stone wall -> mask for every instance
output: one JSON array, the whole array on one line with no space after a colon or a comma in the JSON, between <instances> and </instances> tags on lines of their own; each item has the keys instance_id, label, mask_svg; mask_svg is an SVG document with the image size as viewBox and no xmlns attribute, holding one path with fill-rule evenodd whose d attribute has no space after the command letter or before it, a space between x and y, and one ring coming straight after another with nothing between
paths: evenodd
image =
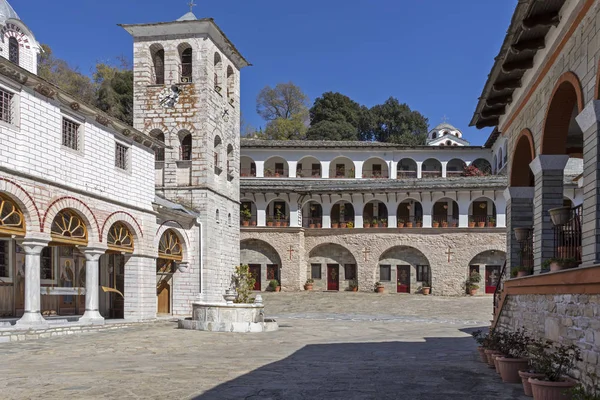
<instances>
[{"instance_id":1,"label":"stone wall","mask_svg":"<svg viewBox=\"0 0 600 400\"><path fill-rule=\"evenodd\" d=\"M469 272L469 265L474 262L484 263L490 260L496 265L503 262L504 250L506 246L506 234L503 228L482 229L412 229L409 234L406 229L336 229L266 228L241 228L242 244L251 239L255 242L268 243L277 253L282 261L281 281L283 290L293 291L301 290L309 274L312 256L318 255L314 260L324 265L322 272L322 283L316 284L318 288L324 287L326 281L325 268L329 261L339 263L341 272L344 264L354 260L357 265L357 275L360 291L373 291L373 285L379 278L379 266L387 257L398 249L410 249L406 255L398 258L414 266L416 261L422 259L414 257L420 253L426 259L431 271L432 294L451 296L465 294L464 284ZM322 254L317 250L321 249L342 248L345 252L333 251ZM496 253L485 256L490 258L476 259L479 254L492 251ZM388 288L390 292L395 292L394 276ZM340 290L344 290L343 281L340 280ZM419 286L415 284L411 289L418 290ZM240 262L248 264L243 256ZM447 253L450 248L450 262ZM290 257L289 249L293 250ZM255 251L261 251L259 246Z\"/></svg>"},{"instance_id":2,"label":"stone wall","mask_svg":"<svg viewBox=\"0 0 600 400\"><path fill-rule=\"evenodd\" d=\"M541 295L531 294L509 295L505 301L499 321L499 327L512 330L522 327L538 338L545 338L564 345L576 344L581 350L583 360L577 364L577 368L572 373L574 378L581 379L587 386L592 384L590 374L594 373L600 376L600 295L574 294Z\"/></svg>"}]
</instances>

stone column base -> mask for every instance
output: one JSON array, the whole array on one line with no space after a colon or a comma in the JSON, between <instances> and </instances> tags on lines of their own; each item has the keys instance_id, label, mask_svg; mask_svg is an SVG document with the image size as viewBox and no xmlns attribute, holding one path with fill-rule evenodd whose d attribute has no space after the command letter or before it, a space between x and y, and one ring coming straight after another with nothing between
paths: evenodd
<instances>
[{"instance_id":1,"label":"stone column base","mask_svg":"<svg viewBox=\"0 0 600 400\"><path fill-rule=\"evenodd\" d=\"M103 325L105 322L105 320L97 310L93 311L89 310L86 310L83 316L79 319L78 323L97 325Z\"/></svg>"},{"instance_id":2,"label":"stone column base","mask_svg":"<svg viewBox=\"0 0 600 400\"><path fill-rule=\"evenodd\" d=\"M44 319L40 312L25 312L23 316L16 322L16 326L24 328L37 327L44 328L48 326L48 320Z\"/></svg>"}]
</instances>

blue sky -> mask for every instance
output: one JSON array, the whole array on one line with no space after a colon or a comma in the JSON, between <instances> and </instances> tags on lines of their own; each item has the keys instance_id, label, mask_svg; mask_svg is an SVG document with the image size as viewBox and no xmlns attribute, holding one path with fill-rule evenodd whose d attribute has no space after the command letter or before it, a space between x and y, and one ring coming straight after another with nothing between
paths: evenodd
<instances>
[{"instance_id":1,"label":"blue sky","mask_svg":"<svg viewBox=\"0 0 600 400\"><path fill-rule=\"evenodd\" d=\"M255 112L255 97L263 86L291 81L300 86L312 100L327 91L338 91L367 106L378 104L393 96L429 117L430 128L441 122L445 114L449 122L464 131L466 139L477 145L484 143L490 131L467 127L488 74L502 42L517 0L259 0L196 0L195 14L199 17L212 17L253 66L242 71L242 109L245 119L256 127L265 124ZM82 72L89 73L96 61L109 61L120 55L132 58L132 38L116 24L169 21L176 19L188 11L187 0L9 0L21 18L33 31L39 41L50 45L57 56L80 68Z\"/></svg>"}]
</instances>

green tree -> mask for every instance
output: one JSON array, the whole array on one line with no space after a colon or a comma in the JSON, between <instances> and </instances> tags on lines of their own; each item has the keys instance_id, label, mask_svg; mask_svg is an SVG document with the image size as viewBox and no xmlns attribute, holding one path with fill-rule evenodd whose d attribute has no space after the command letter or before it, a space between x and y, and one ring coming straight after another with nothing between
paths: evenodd
<instances>
[{"instance_id":1,"label":"green tree","mask_svg":"<svg viewBox=\"0 0 600 400\"><path fill-rule=\"evenodd\" d=\"M82 74L75 68L70 67L66 61L56 58L49 46L44 44L38 59L38 76L57 86L86 103L91 104L95 104L96 96L96 89L94 84L90 78Z\"/></svg>"},{"instance_id":2,"label":"green tree","mask_svg":"<svg viewBox=\"0 0 600 400\"><path fill-rule=\"evenodd\" d=\"M408 105L404 103L400 103L396 98L390 97L384 104L373 106L370 111L370 116L372 119L372 136L365 139L407 145L425 145L428 126L428 120L420 113L416 111L412 111Z\"/></svg>"},{"instance_id":3,"label":"green tree","mask_svg":"<svg viewBox=\"0 0 600 400\"><path fill-rule=\"evenodd\" d=\"M110 115L123 121L130 125L133 125L133 71L127 63L121 60L121 66L113 66L102 63L96 64L96 72L92 75L97 86L96 101L96 106Z\"/></svg>"},{"instance_id":4,"label":"green tree","mask_svg":"<svg viewBox=\"0 0 600 400\"><path fill-rule=\"evenodd\" d=\"M261 117L267 121L272 121L280 118L287 119L291 119L296 115L303 115L307 113L308 108L307 104L308 98L299 87L291 82L287 83L279 83L273 88L267 86L260 91L257 97L257 112Z\"/></svg>"},{"instance_id":5,"label":"green tree","mask_svg":"<svg viewBox=\"0 0 600 400\"><path fill-rule=\"evenodd\" d=\"M312 125L308 130L306 137L309 140L319 140L342 141L354 141L358 140L358 136L356 127L346 121L330 121L324 120Z\"/></svg>"},{"instance_id":6,"label":"green tree","mask_svg":"<svg viewBox=\"0 0 600 400\"><path fill-rule=\"evenodd\" d=\"M305 119L302 115L296 114L289 119L279 118L268 122L265 128L264 132L260 132L256 133L256 137L260 139L281 140L302 140L306 139L307 127L305 123Z\"/></svg>"},{"instance_id":7,"label":"green tree","mask_svg":"<svg viewBox=\"0 0 600 400\"><path fill-rule=\"evenodd\" d=\"M310 120L311 124L307 136L309 139L332 140L358 140L361 134L360 130L365 126L365 117L368 112L367 108L360 105L343 94L331 92L326 92L320 97L316 99L313 106L310 110Z\"/></svg>"}]
</instances>

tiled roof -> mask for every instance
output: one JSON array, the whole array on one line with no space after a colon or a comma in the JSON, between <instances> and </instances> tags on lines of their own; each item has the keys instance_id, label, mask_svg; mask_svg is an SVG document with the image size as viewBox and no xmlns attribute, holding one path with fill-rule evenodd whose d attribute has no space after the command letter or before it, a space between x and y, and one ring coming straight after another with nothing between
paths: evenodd
<instances>
[{"instance_id":1,"label":"tiled roof","mask_svg":"<svg viewBox=\"0 0 600 400\"><path fill-rule=\"evenodd\" d=\"M403 149L442 150L475 149L480 149L484 147L480 146L460 146L448 147L428 146L424 145L420 146L407 146L390 143L362 141L337 141L315 140L275 140L253 139L241 138L241 148L347 148L368 148Z\"/></svg>"}]
</instances>

